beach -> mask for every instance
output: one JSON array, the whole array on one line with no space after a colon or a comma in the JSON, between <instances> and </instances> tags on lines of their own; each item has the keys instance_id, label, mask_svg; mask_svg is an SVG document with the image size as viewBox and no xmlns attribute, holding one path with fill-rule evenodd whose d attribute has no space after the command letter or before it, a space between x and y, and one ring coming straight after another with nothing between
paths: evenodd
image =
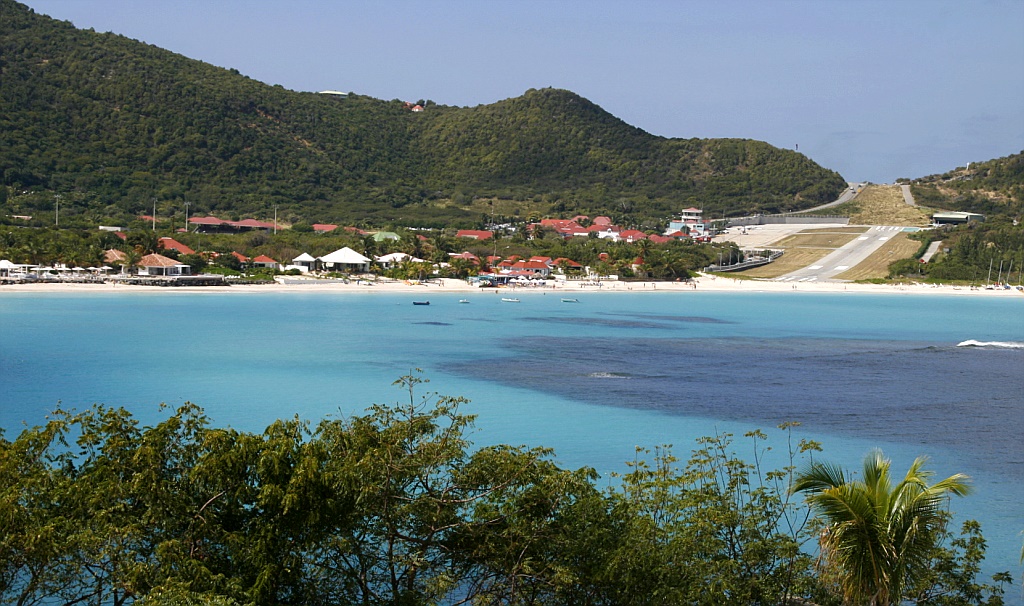
<instances>
[{"instance_id":1,"label":"beach","mask_svg":"<svg viewBox=\"0 0 1024 606\"><path fill-rule=\"evenodd\" d=\"M1009 289L915 283L893 284L874 284L822 281L793 282L789 281L738 279L715 275L698 274L692 281L667 282L663 281L574 281L548 280L544 286L520 285L492 288L481 288L459 279L443 278L420 282L379 279L374 281L364 280L341 281L280 277L276 282L263 285L246 284L225 286L181 287L142 286L108 283L14 282L0 285L0 293L43 293L130 292L166 294L176 292L200 293L258 293L281 292L309 293L316 292L345 293L407 293L419 296L431 293L479 293L498 294L544 292L571 294L586 292L619 293L662 292L813 293L842 293L1016 297L1024 299L1024 293L1013 286Z\"/></svg>"}]
</instances>

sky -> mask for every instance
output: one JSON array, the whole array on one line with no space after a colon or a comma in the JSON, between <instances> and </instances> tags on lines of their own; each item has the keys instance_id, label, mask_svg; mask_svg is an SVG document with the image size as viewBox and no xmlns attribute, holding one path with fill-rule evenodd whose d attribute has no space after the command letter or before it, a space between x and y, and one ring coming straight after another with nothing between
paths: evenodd
<instances>
[{"instance_id":1,"label":"sky","mask_svg":"<svg viewBox=\"0 0 1024 606\"><path fill-rule=\"evenodd\" d=\"M799 151L850 180L889 183L900 177L921 177L1024 150L1024 0L587 0L22 0L38 12L101 32L113 32L222 67L233 68L254 79L298 91L341 90L383 99L430 100L443 105L476 106L522 95L527 89L550 87L572 90L619 118L654 135L673 138L748 138Z\"/></svg>"}]
</instances>

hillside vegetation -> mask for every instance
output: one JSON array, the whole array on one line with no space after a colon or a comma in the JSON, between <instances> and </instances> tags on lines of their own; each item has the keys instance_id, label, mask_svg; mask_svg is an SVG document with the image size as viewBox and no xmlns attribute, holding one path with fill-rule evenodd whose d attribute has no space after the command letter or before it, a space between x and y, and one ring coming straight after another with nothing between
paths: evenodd
<instances>
[{"instance_id":1,"label":"hillside vegetation","mask_svg":"<svg viewBox=\"0 0 1024 606\"><path fill-rule=\"evenodd\" d=\"M911 181L911 188L918 203L937 209L981 213L986 220L958 226L947 226L915 236L921 241L920 254L931 241L942 241L941 253L925 265L913 259L894 263L889 268L890 277L911 276L942 282L949 281L968 282L978 284L1003 278L1003 282L1020 284L1024 262L1024 226L1020 223L1024 215L1024 152L975 164L938 174Z\"/></svg>"},{"instance_id":2,"label":"hillside vegetation","mask_svg":"<svg viewBox=\"0 0 1024 606\"><path fill-rule=\"evenodd\" d=\"M118 35L86 31L41 15L12 0L0 0L0 214L39 215L52 212L56 193L67 221L125 220L157 205L181 209L187 199L193 212L269 218L276 206L283 221L478 226L485 218L472 201L489 197L515 202L512 215L607 214L625 224L660 224L684 206L697 205L712 213L772 212L804 208L834 199L845 185L842 178L798 153L750 140L665 139L634 128L569 90L528 90L523 96L473 108L448 107L424 100L425 112L412 112L402 101L288 91Z\"/></svg>"},{"instance_id":3,"label":"hillside vegetation","mask_svg":"<svg viewBox=\"0 0 1024 606\"><path fill-rule=\"evenodd\" d=\"M1013 155L984 162L971 163L968 167L961 167L939 175L932 175L910 181L913 194L919 203L944 210L974 212L989 215L1007 215L1019 217L1024 213L1024 151Z\"/></svg>"}]
</instances>

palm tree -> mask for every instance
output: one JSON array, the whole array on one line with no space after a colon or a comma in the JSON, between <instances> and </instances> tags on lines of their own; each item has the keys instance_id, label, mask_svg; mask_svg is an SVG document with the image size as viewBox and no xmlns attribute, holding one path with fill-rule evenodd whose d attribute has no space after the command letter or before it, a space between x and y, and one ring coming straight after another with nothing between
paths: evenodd
<instances>
[{"instance_id":1,"label":"palm tree","mask_svg":"<svg viewBox=\"0 0 1024 606\"><path fill-rule=\"evenodd\" d=\"M864 459L862 480L847 479L842 470L830 464L815 462L797 476L791 492L804 492L811 507L826 523L819 540L825 569L836 580L844 593L844 603L851 605L887 606L900 603L904 590L921 574L927 572L929 556L946 518L943 505L951 493L962 497L970 492L969 477L959 473L929 486L927 482L934 472L923 470L927 457L916 458L903 480L894 486L890 474L891 461L878 450L873 450Z\"/></svg>"},{"instance_id":2,"label":"palm tree","mask_svg":"<svg viewBox=\"0 0 1024 606\"><path fill-rule=\"evenodd\" d=\"M124 251L124 258L120 262L122 269L122 273L126 273L130 275L134 275L144 256L138 248L132 247Z\"/></svg>"}]
</instances>

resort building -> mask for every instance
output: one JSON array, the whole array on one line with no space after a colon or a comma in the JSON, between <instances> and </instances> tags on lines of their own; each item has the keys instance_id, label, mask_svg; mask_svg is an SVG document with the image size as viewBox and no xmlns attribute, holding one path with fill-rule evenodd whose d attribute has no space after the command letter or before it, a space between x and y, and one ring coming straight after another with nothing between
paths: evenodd
<instances>
[{"instance_id":1,"label":"resort building","mask_svg":"<svg viewBox=\"0 0 1024 606\"><path fill-rule=\"evenodd\" d=\"M280 264L275 260L265 255L260 255L252 259L251 264L254 267L261 267L276 270L280 269Z\"/></svg>"},{"instance_id":2,"label":"resort building","mask_svg":"<svg viewBox=\"0 0 1024 606\"><path fill-rule=\"evenodd\" d=\"M417 263L421 263L425 261L402 252L396 252L385 255L376 257L375 261L385 269L389 269L406 262Z\"/></svg>"},{"instance_id":3,"label":"resort building","mask_svg":"<svg viewBox=\"0 0 1024 606\"><path fill-rule=\"evenodd\" d=\"M148 276L185 276L191 274L191 267L187 265L159 254L153 253L143 257L139 264L139 275Z\"/></svg>"},{"instance_id":4,"label":"resort building","mask_svg":"<svg viewBox=\"0 0 1024 606\"><path fill-rule=\"evenodd\" d=\"M344 247L317 259L326 271L352 272L369 272L370 259L348 247Z\"/></svg>"},{"instance_id":5,"label":"resort building","mask_svg":"<svg viewBox=\"0 0 1024 606\"><path fill-rule=\"evenodd\" d=\"M213 216L207 217L193 217L189 219L189 224L193 227L196 232L207 233L236 233L244 231L262 230L267 231L272 230L278 227L273 223L264 222L253 219L244 219L240 221L231 221L223 220Z\"/></svg>"},{"instance_id":6,"label":"resort building","mask_svg":"<svg viewBox=\"0 0 1024 606\"><path fill-rule=\"evenodd\" d=\"M317 260L309 254L304 252L292 260L292 266L298 267L305 273L313 270Z\"/></svg>"}]
</instances>

